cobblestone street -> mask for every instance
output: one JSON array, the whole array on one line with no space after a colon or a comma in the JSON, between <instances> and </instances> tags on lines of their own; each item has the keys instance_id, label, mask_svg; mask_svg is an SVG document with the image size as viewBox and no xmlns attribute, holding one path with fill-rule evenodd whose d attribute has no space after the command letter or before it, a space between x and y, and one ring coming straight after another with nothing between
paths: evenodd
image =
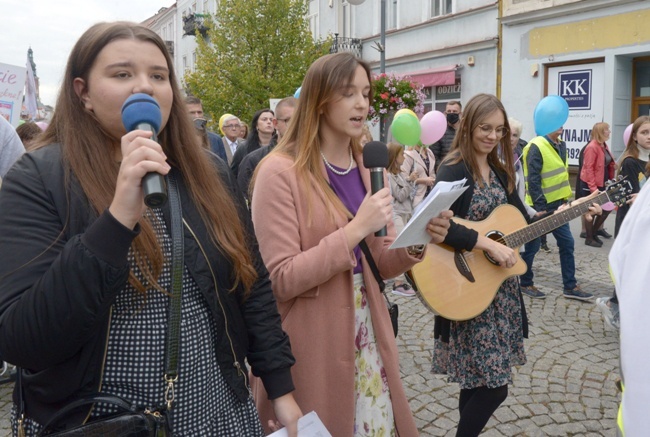
<instances>
[{"instance_id":1,"label":"cobblestone street","mask_svg":"<svg viewBox=\"0 0 650 437\"><path fill-rule=\"evenodd\" d=\"M528 363L516 370L508 398L491 419L483 435L487 437L508 436L609 436L615 435L615 420L619 398L615 384L618 377L618 332L606 327L595 303L568 300L563 297L558 254L554 238L548 236L551 253L540 252L535 259L535 283L548 297L543 300L533 300L524 296L530 322L530 337L526 342ZM408 298L391 295L400 307L400 332L398 339L403 376L409 400L422 436L453 436L458 418L457 405L458 385L447 383L444 377L430 374L433 327L433 316L417 298ZM609 278L607 256L613 241L604 239L604 246L598 249L585 246L583 239L577 238L580 224L576 219L572 224L573 234L576 239L576 276L583 289L593 293L598 297L611 295L613 287ZM10 387L0 387L0 435L10 435L9 420L11 404ZM607 221L613 229L613 217Z\"/></svg>"}]
</instances>

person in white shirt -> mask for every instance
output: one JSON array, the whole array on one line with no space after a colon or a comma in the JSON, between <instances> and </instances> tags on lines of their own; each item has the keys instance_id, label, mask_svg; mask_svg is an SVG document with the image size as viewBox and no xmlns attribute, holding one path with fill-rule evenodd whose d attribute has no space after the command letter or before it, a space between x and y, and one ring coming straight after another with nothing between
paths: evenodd
<instances>
[{"instance_id":1,"label":"person in white shirt","mask_svg":"<svg viewBox=\"0 0 650 437\"><path fill-rule=\"evenodd\" d=\"M647 370L650 364L650 319L647 314L650 303L650 296L647 285L650 281L650 270L647 258L643 255L650 244L650 184L645 184L635 199L627 214L609 254L609 261L619 303L621 376L624 381L624 387L619 418L619 427L624 427L625 436L645 436L650 428L650 416L647 411L650 400L650 381Z\"/></svg>"},{"instance_id":2,"label":"person in white shirt","mask_svg":"<svg viewBox=\"0 0 650 437\"><path fill-rule=\"evenodd\" d=\"M245 140L239 137L241 126L241 122L239 118L233 115L224 118L222 127L224 147L229 148L230 153L227 153L228 159L228 164L231 164L233 155L234 156L237 149L240 145L244 144Z\"/></svg>"},{"instance_id":3,"label":"person in white shirt","mask_svg":"<svg viewBox=\"0 0 650 437\"><path fill-rule=\"evenodd\" d=\"M25 151L24 147L19 137L14 128L4 117L0 116L0 180L2 179L14 163Z\"/></svg>"}]
</instances>

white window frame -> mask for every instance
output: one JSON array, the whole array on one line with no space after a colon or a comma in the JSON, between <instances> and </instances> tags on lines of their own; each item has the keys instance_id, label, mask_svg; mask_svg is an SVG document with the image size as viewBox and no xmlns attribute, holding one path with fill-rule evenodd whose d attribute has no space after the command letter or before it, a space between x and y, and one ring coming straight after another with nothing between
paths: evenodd
<instances>
[{"instance_id":1,"label":"white window frame","mask_svg":"<svg viewBox=\"0 0 650 437\"><path fill-rule=\"evenodd\" d=\"M451 14L455 13L456 9L456 0L430 0L429 3L430 10L429 11L429 17L432 18L440 17ZM442 12L439 14L435 15L436 7L437 5ZM446 3L450 3L448 8Z\"/></svg>"},{"instance_id":2,"label":"white window frame","mask_svg":"<svg viewBox=\"0 0 650 437\"><path fill-rule=\"evenodd\" d=\"M318 31L319 27L318 12L317 12L307 16L308 20L310 29L314 39L316 40L320 37Z\"/></svg>"},{"instance_id":3,"label":"white window frame","mask_svg":"<svg viewBox=\"0 0 650 437\"><path fill-rule=\"evenodd\" d=\"M399 29L400 17L399 13L400 11L400 0L385 0L386 4L386 20L387 18L386 27L387 30L395 29Z\"/></svg>"}]
</instances>

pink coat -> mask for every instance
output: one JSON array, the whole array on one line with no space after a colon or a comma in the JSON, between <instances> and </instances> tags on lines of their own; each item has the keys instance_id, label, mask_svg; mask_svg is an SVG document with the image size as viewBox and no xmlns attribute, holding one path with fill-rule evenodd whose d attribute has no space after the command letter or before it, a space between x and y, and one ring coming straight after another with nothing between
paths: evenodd
<instances>
[{"instance_id":1,"label":"pink coat","mask_svg":"<svg viewBox=\"0 0 650 437\"><path fill-rule=\"evenodd\" d=\"M585 146L582 169L580 175L580 179L588 185L590 192L596 191L598 187L603 187L605 175L605 171L607 171L607 178L612 180L615 176L616 164L606 144L599 144L596 140L592 140ZM608 168L605 170L605 153L609 154L611 158Z\"/></svg>"},{"instance_id":2,"label":"pink coat","mask_svg":"<svg viewBox=\"0 0 650 437\"><path fill-rule=\"evenodd\" d=\"M351 436L353 432L355 402L354 391L355 358L354 351L355 332L352 271L356 264L353 252L349 250L343 228L349 220L335 212L335 223L331 221L321 190L311 192L314 200L309 215L307 193L298 178L291 159L272 154L262 165L255 183L252 205L253 220L263 259L269 270L284 329L289 334L296 363L291 370L296 388L294 395L304 414L315 410L333 436ZM395 421L400 437L417 436L418 432L400 378L397 348L385 302L368 265L362 257L364 276L373 324L390 391ZM395 235L393 225L389 222L387 238L375 238L373 234L366 239L383 278L396 277L420 260L409 255L405 249L388 250ZM271 406L260 380L253 377L251 383L260 416L265 427L268 420L274 418ZM366 189L370 191L370 172L362 166L362 158L359 154L356 159ZM324 164L321 171L327 177Z\"/></svg>"}]
</instances>

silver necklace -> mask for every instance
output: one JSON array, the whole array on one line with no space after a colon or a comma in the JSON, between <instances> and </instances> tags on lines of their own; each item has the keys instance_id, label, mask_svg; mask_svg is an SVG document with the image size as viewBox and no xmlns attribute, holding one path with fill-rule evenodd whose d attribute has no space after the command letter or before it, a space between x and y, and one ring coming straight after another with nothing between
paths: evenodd
<instances>
[{"instance_id":1,"label":"silver necklace","mask_svg":"<svg viewBox=\"0 0 650 437\"><path fill-rule=\"evenodd\" d=\"M353 155L351 147L349 149L349 155L350 163L347 169L343 171L340 171L334 168L328 161L322 151L320 153L325 164L331 171L338 175L339 175L343 176L348 174L352 170L354 162L353 157Z\"/></svg>"}]
</instances>

